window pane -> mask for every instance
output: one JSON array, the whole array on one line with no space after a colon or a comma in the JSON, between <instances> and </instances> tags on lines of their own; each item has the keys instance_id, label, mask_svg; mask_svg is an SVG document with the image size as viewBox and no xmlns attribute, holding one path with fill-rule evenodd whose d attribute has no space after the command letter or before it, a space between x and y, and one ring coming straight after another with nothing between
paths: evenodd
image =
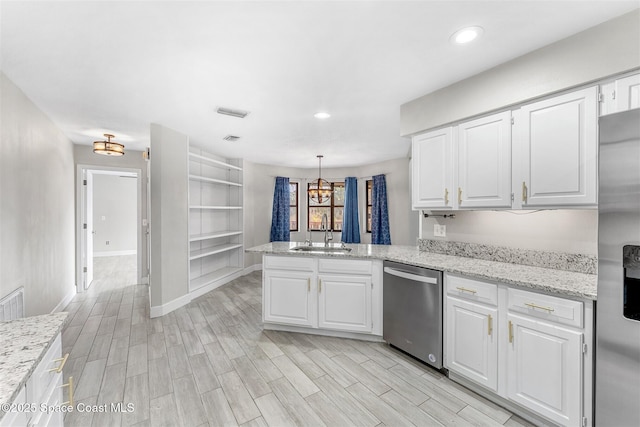
<instances>
[{"instance_id":1,"label":"window pane","mask_svg":"<svg viewBox=\"0 0 640 427\"><path fill-rule=\"evenodd\" d=\"M321 230L321 223L323 214L326 214L330 219L330 207L309 207L309 228L312 230Z\"/></svg>"},{"instance_id":2,"label":"window pane","mask_svg":"<svg viewBox=\"0 0 640 427\"><path fill-rule=\"evenodd\" d=\"M373 207L369 206L367 208L367 232L371 232L372 230L372 208Z\"/></svg>"},{"instance_id":3,"label":"window pane","mask_svg":"<svg viewBox=\"0 0 640 427\"><path fill-rule=\"evenodd\" d=\"M297 199L298 201L298 197L297 190L298 186L297 183L290 183L290 205L295 206L298 204Z\"/></svg>"},{"instance_id":4,"label":"window pane","mask_svg":"<svg viewBox=\"0 0 640 427\"><path fill-rule=\"evenodd\" d=\"M344 208L342 207L335 207L334 210L334 225L333 229L337 231L343 230L342 229L343 217Z\"/></svg>"},{"instance_id":5,"label":"window pane","mask_svg":"<svg viewBox=\"0 0 640 427\"><path fill-rule=\"evenodd\" d=\"M337 184L337 182L334 186L334 205L344 206L345 196L345 189L344 184Z\"/></svg>"},{"instance_id":6,"label":"window pane","mask_svg":"<svg viewBox=\"0 0 640 427\"><path fill-rule=\"evenodd\" d=\"M372 180L368 180L367 183L367 205L371 205L372 203Z\"/></svg>"},{"instance_id":7,"label":"window pane","mask_svg":"<svg viewBox=\"0 0 640 427\"><path fill-rule=\"evenodd\" d=\"M290 207L290 231L298 231L298 221L297 208L295 207Z\"/></svg>"}]
</instances>

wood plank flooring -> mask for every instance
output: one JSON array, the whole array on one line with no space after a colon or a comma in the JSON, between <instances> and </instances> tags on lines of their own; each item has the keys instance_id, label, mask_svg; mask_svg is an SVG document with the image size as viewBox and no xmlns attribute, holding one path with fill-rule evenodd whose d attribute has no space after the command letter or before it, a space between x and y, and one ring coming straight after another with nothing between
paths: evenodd
<instances>
[{"instance_id":1,"label":"wood plank flooring","mask_svg":"<svg viewBox=\"0 0 640 427\"><path fill-rule=\"evenodd\" d=\"M195 300L188 305L160 318L149 319L148 285L135 285L135 256L97 258L94 284L88 291L77 295L67 308L71 318L63 332L63 353L71 353L64 370L65 380L73 375L76 386L75 401L88 405L133 403L132 412L73 412L65 416L67 426L294 426L531 426L527 422L451 381L440 373L383 344L309 335L262 330L261 318L261 274L257 272L238 279Z\"/></svg>"}]
</instances>

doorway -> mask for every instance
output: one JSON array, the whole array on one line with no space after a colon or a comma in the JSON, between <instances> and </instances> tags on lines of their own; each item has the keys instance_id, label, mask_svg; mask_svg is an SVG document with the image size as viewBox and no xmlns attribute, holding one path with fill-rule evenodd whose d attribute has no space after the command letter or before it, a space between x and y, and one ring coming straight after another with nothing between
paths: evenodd
<instances>
[{"instance_id":1,"label":"doorway","mask_svg":"<svg viewBox=\"0 0 640 427\"><path fill-rule=\"evenodd\" d=\"M132 283L142 283L142 253L141 226L142 210L141 171L137 169L100 167L92 165L78 165L77 174L77 237L77 292L85 292L96 281L96 267L105 274L113 274L113 271L130 271L130 276L124 275L121 279Z\"/></svg>"}]
</instances>

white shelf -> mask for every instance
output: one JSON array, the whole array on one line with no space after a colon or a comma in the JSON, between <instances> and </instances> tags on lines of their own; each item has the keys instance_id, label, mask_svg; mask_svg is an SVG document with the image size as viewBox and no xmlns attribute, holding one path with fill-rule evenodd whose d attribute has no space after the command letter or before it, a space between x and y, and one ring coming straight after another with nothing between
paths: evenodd
<instances>
[{"instance_id":1,"label":"white shelf","mask_svg":"<svg viewBox=\"0 0 640 427\"><path fill-rule=\"evenodd\" d=\"M189 175L189 179L191 180L195 180L203 182L218 184L229 185L233 186L242 187L242 184L234 182L223 180L195 175Z\"/></svg>"},{"instance_id":2,"label":"white shelf","mask_svg":"<svg viewBox=\"0 0 640 427\"><path fill-rule=\"evenodd\" d=\"M203 249L192 251L190 252L189 259L190 261L208 256L225 252L240 248L242 248L242 244L225 244L223 245L219 245L210 247Z\"/></svg>"},{"instance_id":3,"label":"white shelf","mask_svg":"<svg viewBox=\"0 0 640 427\"><path fill-rule=\"evenodd\" d=\"M205 162L213 164L224 167L224 168L236 170L240 171L244 170L242 168L225 162L220 161L204 156L190 152L189 153L189 157L195 159Z\"/></svg>"},{"instance_id":4,"label":"white shelf","mask_svg":"<svg viewBox=\"0 0 640 427\"><path fill-rule=\"evenodd\" d=\"M227 206L223 205L209 206L193 205L195 206L189 206L189 209L218 210L241 210L243 206Z\"/></svg>"},{"instance_id":5,"label":"white shelf","mask_svg":"<svg viewBox=\"0 0 640 427\"><path fill-rule=\"evenodd\" d=\"M240 235L244 232L240 231L221 231L219 232L215 232L203 234L196 235L192 235L189 237L189 241L192 242L218 238L230 236Z\"/></svg>"},{"instance_id":6,"label":"white shelf","mask_svg":"<svg viewBox=\"0 0 640 427\"><path fill-rule=\"evenodd\" d=\"M238 267L225 267L199 277L194 278L190 282L190 289L192 290L200 288L214 282L238 272L243 269Z\"/></svg>"}]
</instances>

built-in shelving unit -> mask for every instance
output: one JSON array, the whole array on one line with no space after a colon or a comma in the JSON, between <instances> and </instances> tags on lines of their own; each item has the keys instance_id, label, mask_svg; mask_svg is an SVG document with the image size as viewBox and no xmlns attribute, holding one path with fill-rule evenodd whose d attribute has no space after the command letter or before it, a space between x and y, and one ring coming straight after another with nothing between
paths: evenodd
<instances>
[{"instance_id":1,"label":"built-in shelving unit","mask_svg":"<svg viewBox=\"0 0 640 427\"><path fill-rule=\"evenodd\" d=\"M204 293L232 279L241 273L243 266L243 208L242 203L243 177L242 160L221 159L191 146L189 154L189 289L191 293Z\"/></svg>"}]
</instances>

